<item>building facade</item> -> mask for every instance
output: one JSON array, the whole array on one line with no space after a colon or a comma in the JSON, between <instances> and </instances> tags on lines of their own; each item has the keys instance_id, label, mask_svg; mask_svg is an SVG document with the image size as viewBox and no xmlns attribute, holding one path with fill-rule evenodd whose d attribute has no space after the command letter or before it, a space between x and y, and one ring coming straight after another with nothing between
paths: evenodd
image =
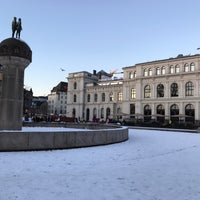
<instances>
[{"instance_id":1,"label":"building facade","mask_svg":"<svg viewBox=\"0 0 200 200\"><path fill-rule=\"evenodd\" d=\"M105 121L109 117L118 113L121 112L122 106L122 86L123 80L121 79L112 80L110 75L103 71L97 73L94 69L93 74L85 71L74 73L70 73L68 77L68 100L67 104L69 116L77 118L81 120L92 121Z\"/></svg>"},{"instance_id":2,"label":"building facade","mask_svg":"<svg viewBox=\"0 0 200 200\"><path fill-rule=\"evenodd\" d=\"M48 115L66 115L67 113L67 97L68 83L64 82L61 82L51 90L51 94L48 95Z\"/></svg>"},{"instance_id":3,"label":"building facade","mask_svg":"<svg viewBox=\"0 0 200 200\"><path fill-rule=\"evenodd\" d=\"M134 66L123 67L123 79L113 79L108 76L99 76L99 74L86 72L71 73L68 77L68 111L71 116L83 118L88 121L91 121L95 118L106 120L109 116L115 118L120 116L123 117L126 115L135 118L140 118L145 121L148 121L153 119L164 123L166 120L179 121L186 121L192 123L198 123L200 119L200 54L185 56L181 54L174 58L135 64Z\"/></svg>"},{"instance_id":4,"label":"building facade","mask_svg":"<svg viewBox=\"0 0 200 200\"><path fill-rule=\"evenodd\" d=\"M30 114L31 116L32 111L32 107L33 93L32 89L29 90L24 88L24 93L23 108L23 115L27 115L27 118Z\"/></svg>"},{"instance_id":5,"label":"building facade","mask_svg":"<svg viewBox=\"0 0 200 200\"><path fill-rule=\"evenodd\" d=\"M33 96L32 101L32 116L41 116L45 115L43 116L47 115L47 106L48 108L47 102L47 98L48 100L47 96Z\"/></svg>"}]
</instances>

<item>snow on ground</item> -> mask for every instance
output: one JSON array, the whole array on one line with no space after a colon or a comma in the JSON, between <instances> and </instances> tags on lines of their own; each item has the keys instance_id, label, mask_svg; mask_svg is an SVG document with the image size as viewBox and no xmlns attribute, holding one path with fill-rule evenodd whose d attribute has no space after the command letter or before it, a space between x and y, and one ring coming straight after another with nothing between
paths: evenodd
<instances>
[{"instance_id":1,"label":"snow on ground","mask_svg":"<svg viewBox=\"0 0 200 200\"><path fill-rule=\"evenodd\" d=\"M194 200L200 200L200 135L191 133L172 132L148 130L129 130L129 131L129 140L125 142L111 145L94 147L73 149L49 151L21 152L0 152L0 200L95 200Z\"/></svg>"}]
</instances>

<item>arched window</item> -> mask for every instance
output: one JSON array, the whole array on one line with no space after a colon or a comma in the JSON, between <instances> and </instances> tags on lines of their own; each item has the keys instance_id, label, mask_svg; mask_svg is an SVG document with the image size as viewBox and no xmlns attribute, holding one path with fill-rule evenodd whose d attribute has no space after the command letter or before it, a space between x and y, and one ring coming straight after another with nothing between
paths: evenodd
<instances>
[{"instance_id":1,"label":"arched window","mask_svg":"<svg viewBox=\"0 0 200 200\"><path fill-rule=\"evenodd\" d=\"M151 109L150 105L145 105L144 108L144 115L151 115Z\"/></svg>"},{"instance_id":2,"label":"arched window","mask_svg":"<svg viewBox=\"0 0 200 200\"><path fill-rule=\"evenodd\" d=\"M156 70L156 75L160 75L161 74L161 70L160 67L157 67Z\"/></svg>"},{"instance_id":3,"label":"arched window","mask_svg":"<svg viewBox=\"0 0 200 200\"><path fill-rule=\"evenodd\" d=\"M173 104L170 108L170 115L178 115L179 113L179 108L177 104Z\"/></svg>"},{"instance_id":4,"label":"arched window","mask_svg":"<svg viewBox=\"0 0 200 200\"><path fill-rule=\"evenodd\" d=\"M193 96L194 94L194 86L192 82L190 81L186 83L185 86L185 95L188 96Z\"/></svg>"},{"instance_id":5,"label":"arched window","mask_svg":"<svg viewBox=\"0 0 200 200\"><path fill-rule=\"evenodd\" d=\"M74 82L74 89L77 89L77 84L78 83Z\"/></svg>"},{"instance_id":6,"label":"arched window","mask_svg":"<svg viewBox=\"0 0 200 200\"><path fill-rule=\"evenodd\" d=\"M159 84L157 87L157 97L164 97L164 85L163 84Z\"/></svg>"},{"instance_id":7,"label":"arched window","mask_svg":"<svg viewBox=\"0 0 200 200\"><path fill-rule=\"evenodd\" d=\"M105 93L102 93L102 102L105 102Z\"/></svg>"},{"instance_id":8,"label":"arched window","mask_svg":"<svg viewBox=\"0 0 200 200\"><path fill-rule=\"evenodd\" d=\"M163 76L166 72L165 67L164 65L161 69L161 73Z\"/></svg>"},{"instance_id":9,"label":"arched window","mask_svg":"<svg viewBox=\"0 0 200 200\"><path fill-rule=\"evenodd\" d=\"M151 120L151 109L150 105L145 105L144 108L144 121L148 121Z\"/></svg>"},{"instance_id":10,"label":"arched window","mask_svg":"<svg viewBox=\"0 0 200 200\"><path fill-rule=\"evenodd\" d=\"M94 102L97 102L98 98L98 96L95 92L94 97Z\"/></svg>"},{"instance_id":11,"label":"arched window","mask_svg":"<svg viewBox=\"0 0 200 200\"><path fill-rule=\"evenodd\" d=\"M185 112L185 114L190 116L191 114L189 111L190 111L193 110L194 112L194 106L191 104L187 104L185 107L185 111L188 111L188 112Z\"/></svg>"},{"instance_id":12,"label":"arched window","mask_svg":"<svg viewBox=\"0 0 200 200\"><path fill-rule=\"evenodd\" d=\"M180 72L180 68L178 64L175 66L175 73L179 73Z\"/></svg>"},{"instance_id":13,"label":"arched window","mask_svg":"<svg viewBox=\"0 0 200 200\"><path fill-rule=\"evenodd\" d=\"M187 62L184 66L184 72L189 72L189 64Z\"/></svg>"},{"instance_id":14,"label":"arched window","mask_svg":"<svg viewBox=\"0 0 200 200\"><path fill-rule=\"evenodd\" d=\"M150 85L146 85L144 88L144 98L150 98L151 96L151 90Z\"/></svg>"},{"instance_id":15,"label":"arched window","mask_svg":"<svg viewBox=\"0 0 200 200\"><path fill-rule=\"evenodd\" d=\"M87 102L90 102L90 94L88 94L87 97Z\"/></svg>"},{"instance_id":16,"label":"arched window","mask_svg":"<svg viewBox=\"0 0 200 200\"><path fill-rule=\"evenodd\" d=\"M110 93L110 101L112 102L114 100L114 96L113 93Z\"/></svg>"},{"instance_id":17,"label":"arched window","mask_svg":"<svg viewBox=\"0 0 200 200\"><path fill-rule=\"evenodd\" d=\"M165 117L164 119L165 114L165 110L163 105L161 104L159 105L158 105L156 109L157 117L157 121L162 122L160 123L164 123Z\"/></svg>"},{"instance_id":18,"label":"arched window","mask_svg":"<svg viewBox=\"0 0 200 200\"><path fill-rule=\"evenodd\" d=\"M135 78L136 78L137 74L135 70L133 75L134 77Z\"/></svg>"},{"instance_id":19,"label":"arched window","mask_svg":"<svg viewBox=\"0 0 200 200\"><path fill-rule=\"evenodd\" d=\"M165 110L163 105L161 104L159 104L156 109L157 114L161 115L165 115Z\"/></svg>"},{"instance_id":20,"label":"arched window","mask_svg":"<svg viewBox=\"0 0 200 200\"><path fill-rule=\"evenodd\" d=\"M174 121L179 121L179 117L176 115L179 115L179 108L177 104L173 104L170 108L170 113L171 119L174 123Z\"/></svg>"},{"instance_id":21,"label":"arched window","mask_svg":"<svg viewBox=\"0 0 200 200\"><path fill-rule=\"evenodd\" d=\"M185 117L185 121L194 123L195 117L195 110L193 105L191 104L187 104L185 107L185 115L188 115Z\"/></svg>"},{"instance_id":22,"label":"arched window","mask_svg":"<svg viewBox=\"0 0 200 200\"><path fill-rule=\"evenodd\" d=\"M194 71L195 69L195 65L196 64L192 63L190 65L190 71Z\"/></svg>"},{"instance_id":23,"label":"arched window","mask_svg":"<svg viewBox=\"0 0 200 200\"><path fill-rule=\"evenodd\" d=\"M146 69L144 69L144 76L147 77L148 75L148 70Z\"/></svg>"},{"instance_id":24,"label":"arched window","mask_svg":"<svg viewBox=\"0 0 200 200\"><path fill-rule=\"evenodd\" d=\"M174 66L172 64L170 67L170 74L173 74L174 72Z\"/></svg>"},{"instance_id":25,"label":"arched window","mask_svg":"<svg viewBox=\"0 0 200 200\"><path fill-rule=\"evenodd\" d=\"M172 83L171 86L171 97L178 97L178 84L176 83Z\"/></svg>"},{"instance_id":26,"label":"arched window","mask_svg":"<svg viewBox=\"0 0 200 200\"><path fill-rule=\"evenodd\" d=\"M77 98L76 94L74 94L73 101L73 102L77 102Z\"/></svg>"}]
</instances>

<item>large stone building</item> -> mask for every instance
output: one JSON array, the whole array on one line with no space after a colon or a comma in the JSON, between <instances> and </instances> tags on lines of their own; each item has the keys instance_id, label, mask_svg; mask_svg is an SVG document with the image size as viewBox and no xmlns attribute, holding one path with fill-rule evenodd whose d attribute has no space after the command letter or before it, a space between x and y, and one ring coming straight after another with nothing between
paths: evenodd
<instances>
[{"instance_id":1,"label":"large stone building","mask_svg":"<svg viewBox=\"0 0 200 200\"><path fill-rule=\"evenodd\" d=\"M199 122L200 118L200 54L184 56L181 54L176 57L172 58L136 64L133 66L123 67L123 79L112 79L108 74L100 72L98 73L95 72L91 73L85 71L74 73L70 73L68 77L68 100L67 105L68 115L91 121L95 118L97 118L105 121L108 117L117 118L127 116L135 118L140 118L145 121L148 121L154 119L163 122L169 120L174 121Z\"/></svg>"},{"instance_id":2,"label":"large stone building","mask_svg":"<svg viewBox=\"0 0 200 200\"><path fill-rule=\"evenodd\" d=\"M68 77L68 102L67 100L68 111L72 117L83 119L87 121L98 120L104 120L108 118L112 114L116 114L121 111L122 105L122 94L123 80L112 80L110 74L108 74L103 71L101 71L98 73L94 70L93 74L84 71L76 73L70 73Z\"/></svg>"}]
</instances>

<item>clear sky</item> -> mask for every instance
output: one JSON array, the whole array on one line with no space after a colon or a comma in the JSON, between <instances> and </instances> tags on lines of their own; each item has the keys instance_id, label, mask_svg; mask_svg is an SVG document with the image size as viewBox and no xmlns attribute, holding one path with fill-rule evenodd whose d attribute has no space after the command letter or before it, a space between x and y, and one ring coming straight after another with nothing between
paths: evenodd
<instances>
[{"instance_id":1,"label":"clear sky","mask_svg":"<svg viewBox=\"0 0 200 200\"><path fill-rule=\"evenodd\" d=\"M22 18L22 26L21 39L25 41L30 47L33 53L32 62L25 71L25 78L24 82L26 87L32 88L34 96L44 95L48 95L53 87L57 85L60 81L67 81L68 73L83 71L87 71L92 73L95 68L98 71L102 69L108 72L115 70L121 71L123 67L130 66L142 62L164 59L182 54L186 55L200 53L196 50L200 45L200 0L93 0L19 0L15 1L11 0L2 1L0 5L1 6L0 19L0 41L12 36L11 35L11 23L14 16ZM60 68L66 69L61 72Z\"/></svg>"}]
</instances>

